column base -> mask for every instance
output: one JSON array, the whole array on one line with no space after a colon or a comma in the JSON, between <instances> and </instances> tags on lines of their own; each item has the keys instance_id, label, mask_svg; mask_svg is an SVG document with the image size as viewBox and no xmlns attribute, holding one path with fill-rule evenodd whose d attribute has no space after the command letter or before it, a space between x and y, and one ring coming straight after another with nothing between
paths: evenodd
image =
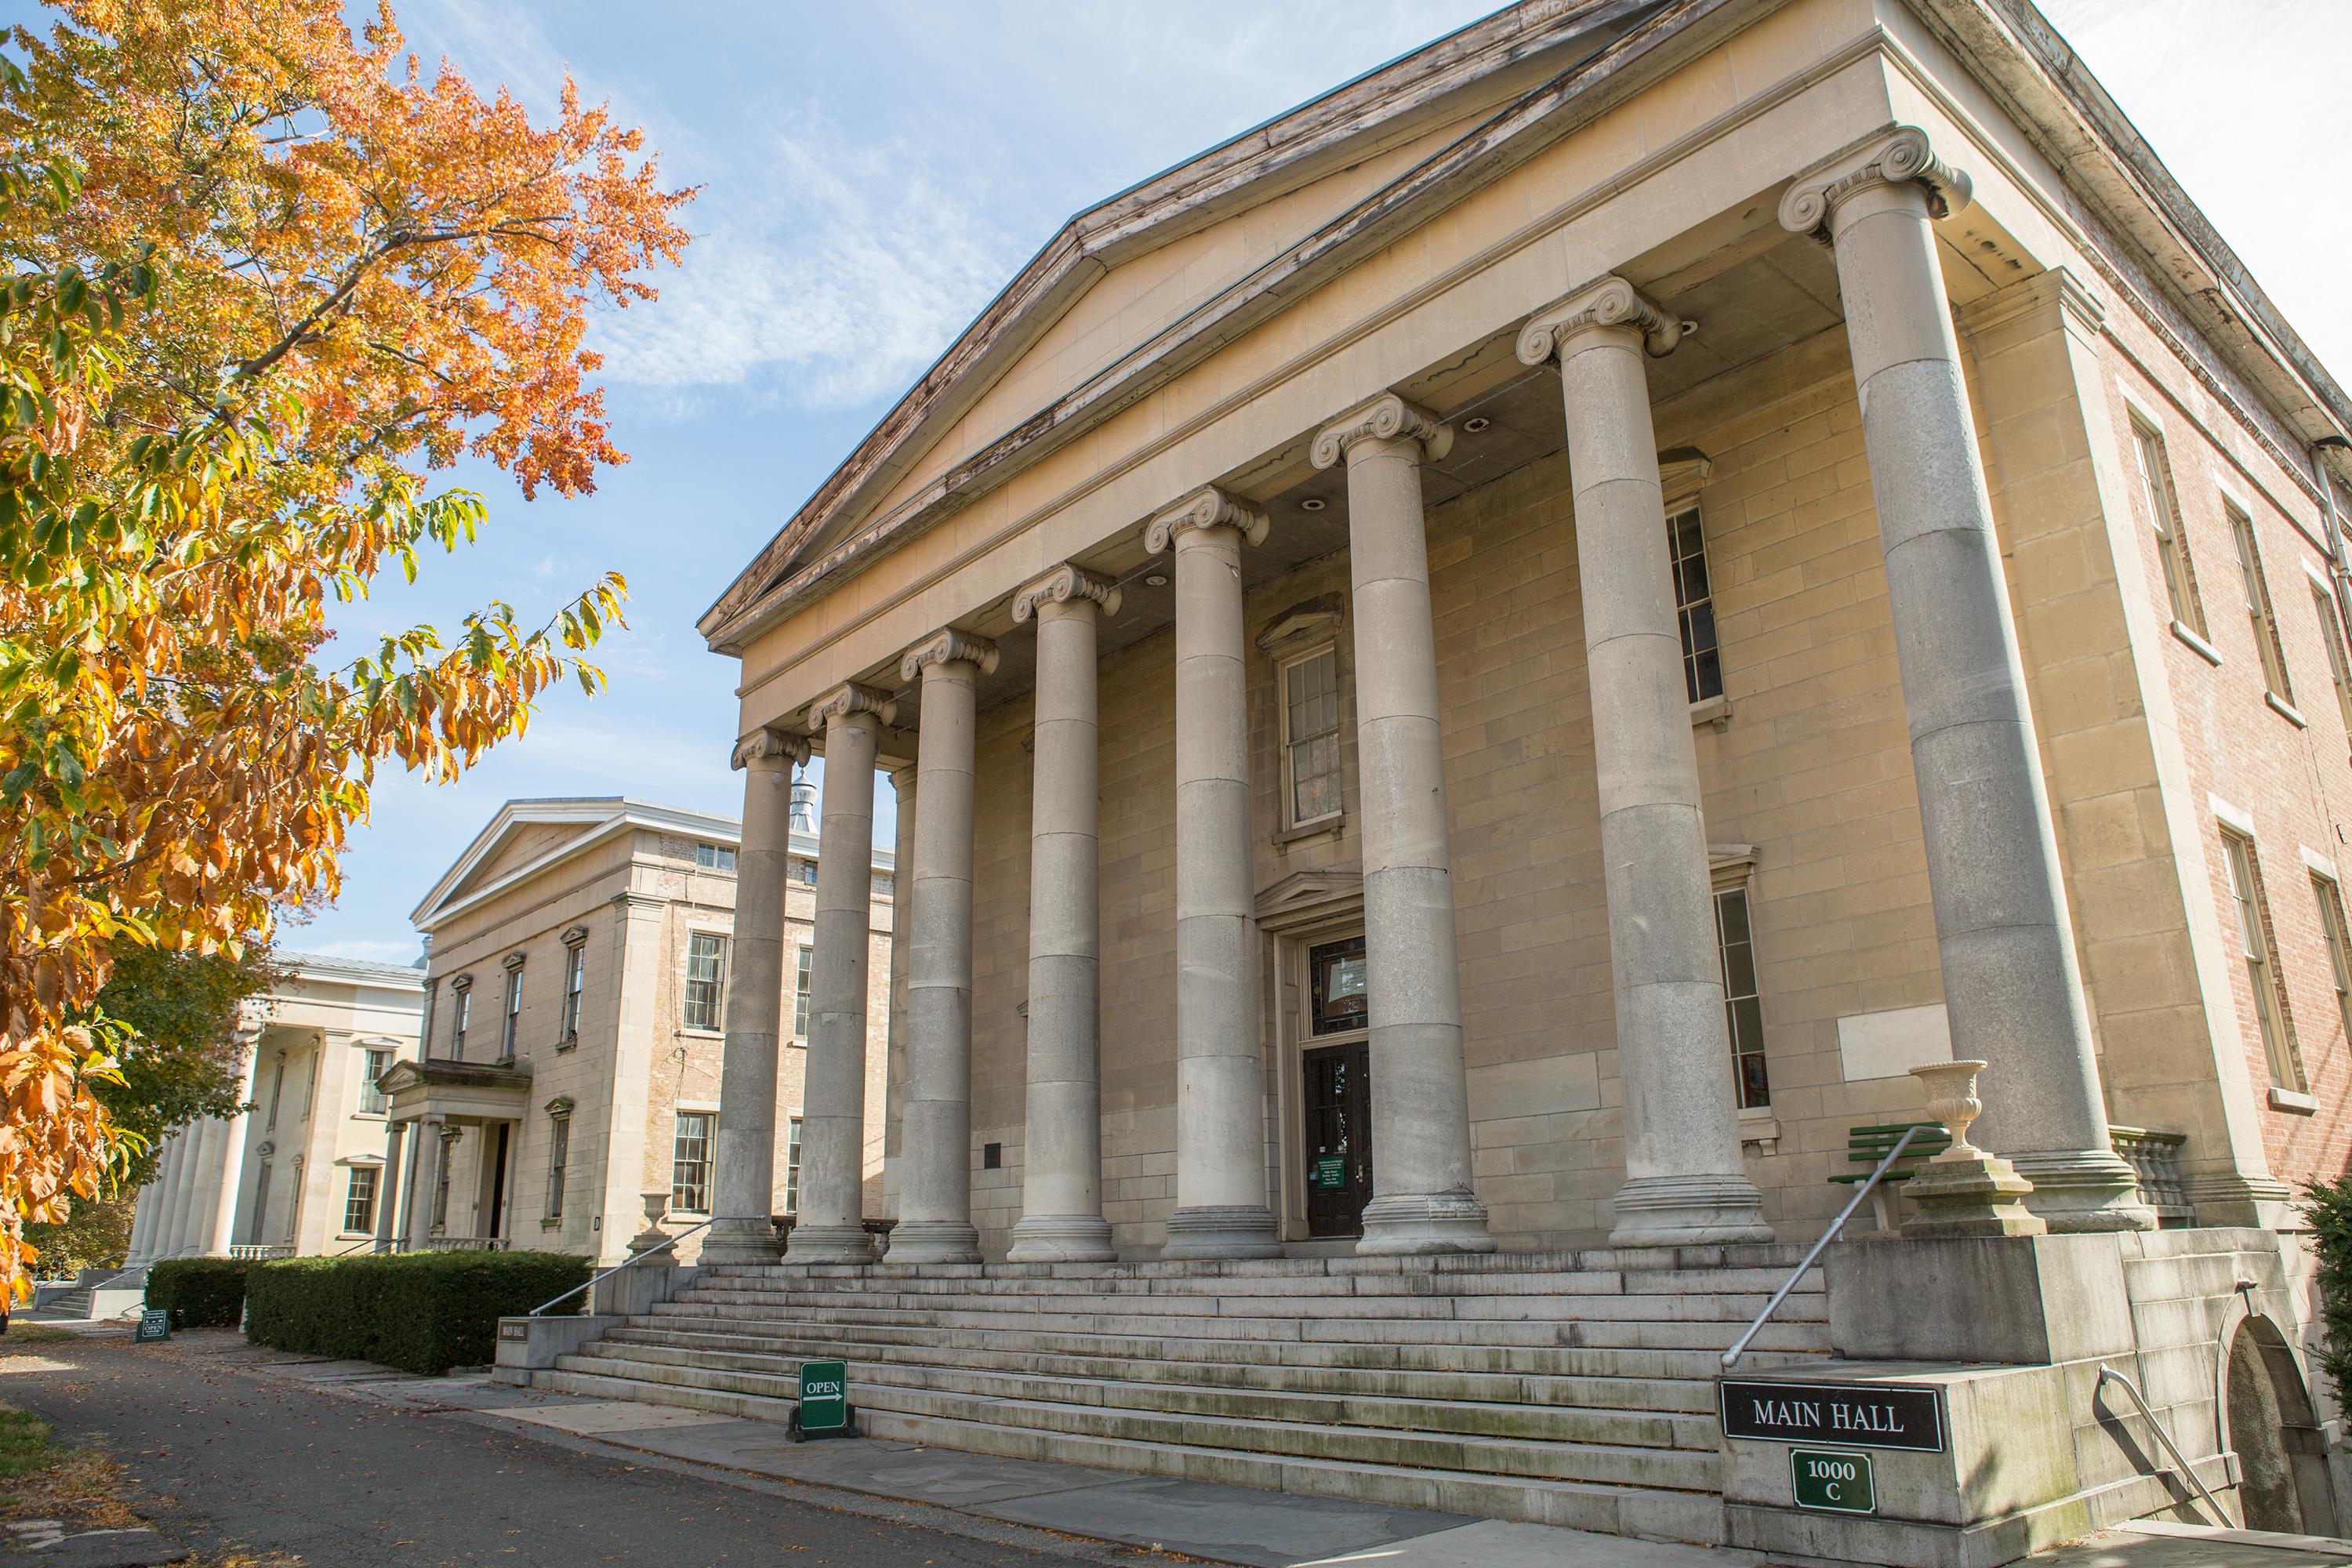
<instances>
[{"instance_id":1,"label":"column base","mask_svg":"<svg viewBox=\"0 0 2352 1568\"><path fill-rule=\"evenodd\" d=\"M1097 1215L1026 1215L1013 1225L1008 1263L1106 1262L1117 1260L1110 1226Z\"/></svg>"},{"instance_id":2,"label":"column base","mask_svg":"<svg viewBox=\"0 0 2352 1568\"><path fill-rule=\"evenodd\" d=\"M789 1234L783 1252L783 1261L793 1264L828 1263L869 1264L877 1259L875 1237L860 1224L830 1226L795 1225Z\"/></svg>"},{"instance_id":3,"label":"column base","mask_svg":"<svg viewBox=\"0 0 2352 1568\"><path fill-rule=\"evenodd\" d=\"M1738 1175L1682 1175L1630 1178L1613 1200L1617 1222L1610 1237L1611 1247L1637 1247L1770 1243L1778 1238L1762 1218L1760 1194L1751 1180Z\"/></svg>"},{"instance_id":4,"label":"column base","mask_svg":"<svg viewBox=\"0 0 2352 1568\"><path fill-rule=\"evenodd\" d=\"M2033 1189L2006 1161L1979 1152L1957 1158L1950 1151L1926 1163L1904 1185L1904 1194L1917 1212L1901 1226L1901 1234L1909 1240L2044 1235L2047 1223L2029 1211L2022 1201Z\"/></svg>"},{"instance_id":5,"label":"column base","mask_svg":"<svg viewBox=\"0 0 2352 1568\"><path fill-rule=\"evenodd\" d=\"M1176 1210L1167 1220L1167 1239L1160 1255L1165 1260L1258 1258L1281 1256L1276 1223L1269 1210L1260 1205L1205 1205Z\"/></svg>"},{"instance_id":6,"label":"column base","mask_svg":"<svg viewBox=\"0 0 2352 1568\"><path fill-rule=\"evenodd\" d=\"M969 1264L982 1261L975 1227L967 1223L952 1221L912 1221L902 1218L891 1230L882 1259L889 1264Z\"/></svg>"},{"instance_id":7,"label":"column base","mask_svg":"<svg viewBox=\"0 0 2352 1568\"><path fill-rule=\"evenodd\" d=\"M699 1263L711 1266L763 1266L777 1263L781 1250L769 1220L763 1218L742 1217L716 1219L704 1236L699 1253Z\"/></svg>"},{"instance_id":8,"label":"column base","mask_svg":"<svg viewBox=\"0 0 2352 1568\"><path fill-rule=\"evenodd\" d=\"M1363 1233L1355 1247L1358 1257L1448 1254L1479 1254L1494 1252L1496 1244L1488 1231L1486 1207L1467 1193L1376 1196L1362 1211Z\"/></svg>"},{"instance_id":9,"label":"column base","mask_svg":"<svg viewBox=\"0 0 2352 1568\"><path fill-rule=\"evenodd\" d=\"M2189 1177L2183 1184L2185 1194L2194 1212L2194 1222L2200 1226L2291 1230L2305 1228L2307 1225L2295 1204L2293 1189L2283 1182L2230 1173Z\"/></svg>"},{"instance_id":10,"label":"column base","mask_svg":"<svg viewBox=\"0 0 2352 1568\"><path fill-rule=\"evenodd\" d=\"M2140 1196L2136 1172L2128 1163L2110 1151L2093 1150L2013 1152L2007 1157L2018 1174L2032 1184L2033 1192L2024 1200L2030 1211L2042 1218L2053 1234L2155 1229L2158 1216Z\"/></svg>"}]
</instances>

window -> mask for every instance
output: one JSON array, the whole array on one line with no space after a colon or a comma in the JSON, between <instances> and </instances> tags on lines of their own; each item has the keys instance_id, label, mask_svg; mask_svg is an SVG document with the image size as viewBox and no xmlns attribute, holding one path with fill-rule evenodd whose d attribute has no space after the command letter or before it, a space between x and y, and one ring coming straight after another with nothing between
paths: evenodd
<instances>
[{"instance_id":1,"label":"window","mask_svg":"<svg viewBox=\"0 0 2352 1568\"><path fill-rule=\"evenodd\" d=\"M277 1125L283 1093L285 1076L285 1056L282 1051L276 1054L270 1101L266 1128L274 1130Z\"/></svg>"},{"instance_id":2,"label":"window","mask_svg":"<svg viewBox=\"0 0 2352 1568\"><path fill-rule=\"evenodd\" d=\"M361 1114L380 1115L386 1111L388 1100L377 1081L391 1065L394 1053L389 1049L369 1048L362 1051L362 1074L357 1110Z\"/></svg>"},{"instance_id":3,"label":"window","mask_svg":"<svg viewBox=\"0 0 2352 1568\"><path fill-rule=\"evenodd\" d=\"M1336 816L1341 810L1339 748L1339 711L1336 648L1328 647L1282 665L1280 671L1282 695L1282 738L1288 824L1296 826Z\"/></svg>"},{"instance_id":4,"label":"window","mask_svg":"<svg viewBox=\"0 0 2352 1568\"><path fill-rule=\"evenodd\" d=\"M784 1205L784 1212L789 1215L796 1214L803 1153L803 1121L801 1117L793 1116L789 1119Z\"/></svg>"},{"instance_id":5,"label":"window","mask_svg":"<svg viewBox=\"0 0 2352 1568\"><path fill-rule=\"evenodd\" d=\"M2268 691L2283 702L2292 702L2281 644L2278 637L2271 602L2262 574L2258 548L2251 519L2233 506L2225 507L2242 570L2249 616Z\"/></svg>"},{"instance_id":6,"label":"window","mask_svg":"<svg viewBox=\"0 0 2352 1568\"><path fill-rule=\"evenodd\" d=\"M2347 931L2347 920L2337 883L2315 873L2312 879L2323 931L2327 944L2341 1022L2347 1040L2352 1040L2352 931Z\"/></svg>"},{"instance_id":7,"label":"window","mask_svg":"<svg viewBox=\"0 0 2352 1568\"><path fill-rule=\"evenodd\" d=\"M1364 1029L1368 1023L1367 966L1365 937L1359 935L1343 941L1318 945L1309 950L1308 963L1312 1005L1310 1033L1318 1037Z\"/></svg>"},{"instance_id":8,"label":"window","mask_svg":"<svg viewBox=\"0 0 2352 1568\"><path fill-rule=\"evenodd\" d=\"M429 1047L433 1036L433 1027L437 1009L439 980L432 980L425 984L419 1037L423 1047L422 1054L429 1056Z\"/></svg>"},{"instance_id":9,"label":"window","mask_svg":"<svg viewBox=\"0 0 2352 1568\"><path fill-rule=\"evenodd\" d=\"M798 948L793 1030L794 1039L804 1040L808 1037L813 948L807 944Z\"/></svg>"},{"instance_id":10,"label":"window","mask_svg":"<svg viewBox=\"0 0 2352 1568\"><path fill-rule=\"evenodd\" d=\"M2147 425L2135 418L2132 423L2132 446L2141 503L2156 539L2172 620L2201 636L2204 626L2190 563L2179 526L2161 436Z\"/></svg>"},{"instance_id":11,"label":"window","mask_svg":"<svg viewBox=\"0 0 2352 1568\"><path fill-rule=\"evenodd\" d=\"M546 1217L551 1220L562 1218L563 1212L565 1169L568 1157L569 1128L569 1114L551 1114L550 1161L546 1210Z\"/></svg>"},{"instance_id":12,"label":"window","mask_svg":"<svg viewBox=\"0 0 2352 1568\"><path fill-rule=\"evenodd\" d=\"M698 868L726 872L736 870L736 850L732 847L704 843L696 845L695 858Z\"/></svg>"},{"instance_id":13,"label":"window","mask_svg":"<svg viewBox=\"0 0 2352 1568\"><path fill-rule=\"evenodd\" d=\"M522 998L523 965L518 962L509 969L506 980L504 1018L500 1046L499 1060L509 1061L515 1058Z\"/></svg>"},{"instance_id":14,"label":"window","mask_svg":"<svg viewBox=\"0 0 2352 1568\"><path fill-rule=\"evenodd\" d=\"M374 1229L376 1172L373 1167L354 1166L350 1168L346 1203L342 1229L346 1234L372 1234Z\"/></svg>"},{"instance_id":15,"label":"window","mask_svg":"<svg viewBox=\"0 0 2352 1568\"><path fill-rule=\"evenodd\" d=\"M799 881L807 886L816 886L818 876L817 863L813 859L803 859L794 863L794 874Z\"/></svg>"},{"instance_id":16,"label":"window","mask_svg":"<svg viewBox=\"0 0 2352 1568\"><path fill-rule=\"evenodd\" d=\"M689 935L687 977L682 1021L685 1028L716 1032L721 1028L722 1005L727 939L714 934L696 932Z\"/></svg>"},{"instance_id":17,"label":"window","mask_svg":"<svg viewBox=\"0 0 2352 1568\"><path fill-rule=\"evenodd\" d=\"M260 1244L264 1238L272 1181L274 1162L264 1158L258 1163L255 1194L247 1229L247 1244Z\"/></svg>"},{"instance_id":18,"label":"window","mask_svg":"<svg viewBox=\"0 0 2352 1568\"><path fill-rule=\"evenodd\" d=\"M1692 703L1721 696L1723 689L1718 644L1700 511L1695 505L1670 515L1666 523L1688 700Z\"/></svg>"},{"instance_id":19,"label":"window","mask_svg":"<svg viewBox=\"0 0 2352 1568\"><path fill-rule=\"evenodd\" d=\"M697 1214L709 1213L709 1185L711 1171L711 1145L714 1114L705 1111L678 1111L676 1118L673 1155L673 1179L669 1203L672 1211Z\"/></svg>"},{"instance_id":20,"label":"window","mask_svg":"<svg viewBox=\"0 0 2352 1568\"><path fill-rule=\"evenodd\" d=\"M584 942L572 943L567 950L563 1004L562 1016L561 1039L567 1043L576 1040L580 1021L584 979Z\"/></svg>"},{"instance_id":21,"label":"window","mask_svg":"<svg viewBox=\"0 0 2352 1568\"><path fill-rule=\"evenodd\" d=\"M2328 588L2315 581L2310 585L2323 645L2327 651L2333 681L2347 732L2352 735L2352 663L2348 663L2346 647L2334 596Z\"/></svg>"},{"instance_id":22,"label":"window","mask_svg":"<svg viewBox=\"0 0 2352 1568\"><path fill-rule=\"evenodd\" d=\"M304 1057L304 1079L299 1098L299 1113L297 1121L307 1121L310 1115L315 1098L320 1066L320 1047L315 1047Z\"/></svg>"},{"instance_id":23,"label":"window","mask_svg":"<svg viewBox=\"0 0 2352 1568\"><path fill-rule=\"evenodd\" d=\"M451 1044L451 1059L463 1060L465 1041L470 1020L470 984L458 988L453 1017L453 1029Z\"/></svg>"},{"instance_id":24,"label":"window","mask_svg":"<svg viewBox=\"0 0 2352 1568\"><path fill-rule=\"evenodd\" d=\"M1738 1109L1745 1110L1769 1108L1770 1099L1748 889L1743 886L1717 890L1715 897L1719 948Z\"/></svg>"},{"instance_id":25,"label":"window","mask_svg":"<svg viewBox=\"0 0 2352 1568\"><path fill-rule=\"evenodd\" d=\"M2243 960L2249 978L2263 1048L2273 1085L2293 1090L2302 1089L2301 1075L2294 1060L2288 1019L2278 988L2268 920L2252 842L2241 835L2225 831L2222 836Z\"/></svg>"}]
</instances>

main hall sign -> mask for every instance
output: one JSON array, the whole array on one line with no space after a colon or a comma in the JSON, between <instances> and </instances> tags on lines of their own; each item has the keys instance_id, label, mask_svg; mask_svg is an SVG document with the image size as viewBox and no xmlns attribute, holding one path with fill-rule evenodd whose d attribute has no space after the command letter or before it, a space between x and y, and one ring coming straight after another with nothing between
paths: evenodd
<instances>
[{"instance_id":1,"label":"main hall sign","mask_svg":"<svg viewBox=\"0 0 2352 1568\"><path fill-rule=\"evenodd\" d=\"M1851 1446L1941 1452L1945 1446L1940 1391L1931 1386L1808 1384L1726 1379L1719 1384L1723 1431L1727 1437L1814 1442L1828 1440Z\"/></svg>"}]
</instances>

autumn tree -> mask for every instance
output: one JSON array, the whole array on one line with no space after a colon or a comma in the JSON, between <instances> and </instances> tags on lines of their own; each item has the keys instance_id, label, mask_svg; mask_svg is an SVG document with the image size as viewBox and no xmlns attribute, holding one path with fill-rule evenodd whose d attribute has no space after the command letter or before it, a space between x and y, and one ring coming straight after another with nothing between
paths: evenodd
<instances>
[{"instance_id":1,"label":"autumn tree","mask_svg":"<svg viewBox=\"0 0 2352 1568\"><path fill-rule=\"evenodd\" d=\"M565 89L553 118L539 125L505 89L484 99L447 60L430 69L406 53L388 6L356 37L335 0L69 0L46 32L14 28L0 61L0 1273L19 1270L24 1222L60 1220L70 1193L94 1194L138 1149L100 1101L127 1031L99 1002L118 954L238 952L289 902L333 897L347 825L364 816L377 766L392 763L446 781L527 723L534 701L555 682L602 683L584 656L618 616L624 584L608 574L541 626L490 601L446 638L423 626L331 657L330 608L473 538L488 514L480 497L431 480L464 455L506 468L525 493L580 494L617 461L585 337L590 309L651 300L645 270L677 258L686 237L640 136Z\"/></svg>"}]
</instances>

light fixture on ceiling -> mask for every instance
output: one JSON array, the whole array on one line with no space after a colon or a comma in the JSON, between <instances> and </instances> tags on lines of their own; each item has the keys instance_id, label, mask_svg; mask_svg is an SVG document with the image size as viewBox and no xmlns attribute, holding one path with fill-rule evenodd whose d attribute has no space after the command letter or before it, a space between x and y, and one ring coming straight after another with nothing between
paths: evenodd
<instances>
[{"instance_id":1,"label":"light fixture on ceiling","mask_svg":"<svg viewBox=\"0 0 2352 1568\"><path fill-rule=\"evenodd\" d=\"M1148 575L1144 580L1148 586L1155 587L1161 587L1167 585L1169 580L1166 575L1155 573Z\"/></svg>"},{"instance_id":2,"label":"light fixture on ceiling","mask_svg":"<svg viewBox=\"0 0 2352 1568\"><path fill-rule=\"evenodd\" d=\"M1300 510L1310 512L1318 512L1326 510L1328 503L1322 497L1308 497L1300 501Z\"/></svg>"},{"instance_id":3,"label":"light fixture on ceiling","mask_svg":"<svg viewBox=\"0 0 2352 1568\"><path fill-rule=\"evenodd\" d=\"M1474 435L1481 433L1491 427L1493 421L1489 416L1478 416L1463 421L1462 430L1466 434Z\"/></svg>"}]
</instances>

